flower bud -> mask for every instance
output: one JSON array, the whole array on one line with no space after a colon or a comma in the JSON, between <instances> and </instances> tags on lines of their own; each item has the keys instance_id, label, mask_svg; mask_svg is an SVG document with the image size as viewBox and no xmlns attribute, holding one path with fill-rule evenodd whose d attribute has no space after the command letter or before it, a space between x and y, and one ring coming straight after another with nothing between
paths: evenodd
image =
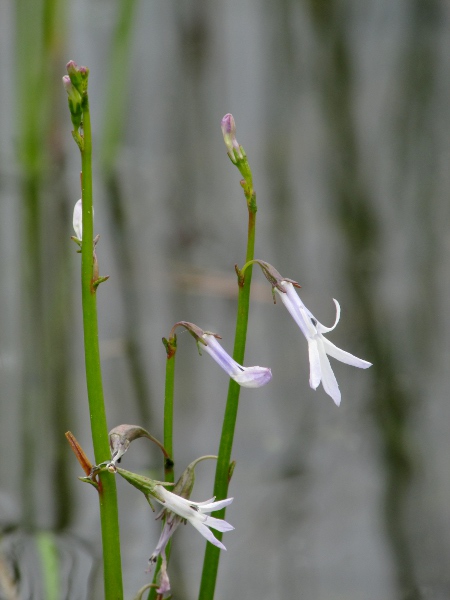
<instances>
[{"instance_id":1,"label":"flower bud","mask_svg":"<svg viewBox=\"0 0 450 600\"><path fill-rule=\"evenodd\" d=\"M227 148L229 156L234 163L238 159L236 158L243 159L243 156L241 148L237 141L236 136L236 128L234 119L232 114L228 113L222 118L221 125L222 132L225 144Z\"/></svg>"},{"instance_id":2,"label":"flower bud","mask_svg":"<svg viewBox=\"0 0 450 600\"><path fill-rule=\"evenodd\" d=\"M68 95L68 104L72 122L76 130L80 127L82 119L82 99L80 94L71 82L70 77L67 75L62 78L63 84L65 88Z\"/></svg>"},{"instance_id":3,"label":"flower bud","mask_svg":"<svg viewBox=\"0 0 450 600\"><path fill-rule=\"evenodd\" d=\"M81 76L79 72L79 68L75 61L71 60L66 65L66 69L71 82L76 89L81 93Z\"/></svg>"},{"instance_id":4,"label":"flower bud","mask_svg":"<svg viewBox=\"0 0 450 600\"><path fill-rule=\"evenodd\" d=\"M82 240L82 201L80 198L76 203L74 208L73 215L73 226L76 236L80 240Z\"/></svg>"},{"instance_id":5,"label":"flower bud","mask_svg":"<svg viewBox=\"0 0 450 600\"><path fill-rule=\"evenodd\" d=\"M86 94L88 83L89 69L83 66L79 67L72 59L66 66L67 72L71 82L76 89L80 95Z\"/></svg>"}]
</instances>

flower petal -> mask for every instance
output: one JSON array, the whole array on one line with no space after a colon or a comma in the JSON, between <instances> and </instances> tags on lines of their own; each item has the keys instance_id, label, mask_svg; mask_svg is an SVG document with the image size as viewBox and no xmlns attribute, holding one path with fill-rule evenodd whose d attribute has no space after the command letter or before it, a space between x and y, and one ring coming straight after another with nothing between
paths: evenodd
<instances>
[{"instance_id":1,"label":"flower petal","mask_svg":"<svg viewBox=\"0 0 450 600\"><path fill-rule=\"evenodd\" d=\"M162 531L158 542L156 547L149 560L150 563L152 564L156 563L157 559L160 554L164 552L168 542L180 523L181 523L181 519L173 513L169 513L175 518L167 520L164 526Z\"/></svg>"},{"instance_id":2,"label":"flower petal","mask_svg":"<svg viewBox=\"0 0 450 600\"><path fill-rule=\"evenodd\" d=\"M257 366L251 367L239 367L239 372L235 375L230 376L239 384L244 387L251 388L255 388L262 387L272 379L272 374L271 369Z\"/></svg>"},{"instance_id":3,"label":"flower petal","mask_svg":"<svg viewBox=\"0 0 450 600\"><path fill-rule=\"evenodd\" d=\"M339 303L336 299L332 299L335 304L336 308L336 316L335 321L332 327L326 327L316 320L318 322L317 323L316 327L318 332L323 334L332 331L336 327L340 319L340 315L341 311Z\"/></svg>"},{"instance_id":4,"label":"flower petal","mask_svg":"<svg viewBox=\"0 0 450 600\"><path fill-rule=\"evenodd\" d=\"M322 378L321 363L319 353L318 344L316 339L308 340L309 359L310 365L310 377L309 381L311 388L316 389L320 383Z\"/></svg>"},{"instance_id":5,"label":"flower petal","mask_svg":"<svg viewBox=\"0 0 450 600\"><path fill-rule=\"evenodd\" d=\"M210 334L205 334L201 337L207 342L207 346L202 346L202 350L206 351L229 376L232 377L239 375L239 365L224 349L214 336Z\"/></svg>"},{"instance_id":6,"label":"flower petal","mask_svg":"<svg viewBox=\"0 0 450 600\"><path fill-rule=\"evenodd\" d=\"M226 548L221 541L217 539L207 526L202 523L198 518L193 517L188 519L192 526L196 528L202 536L206 538L209 542L218 547L226 551Z\"/></svg>"},{"instance_id":7,"label":"flower petal","mask_svg":"<svg viewBox=\"0 0 450 600\"><path fill-rule=\"evenodd\" d=\"M276 293L279 295L283 303L301 330L304 336L309 339L315 336L317 332L315 325L316 320L312 316L306 308L295 290L293 284L284 280L280 284L286 289L286 293L281 292L278 288L274 288ZM311 316L315 320L311 321Z\"/></svg>"},{"instance_id":8,"label":"flower petal","mask_svg":"<svg viewBox=\"0 0 450 600\"><path fill-rule=\"evenodd\" d=\"M231 504L234 498L228 498L220 501L214 502L214 498L207 501L198 503L191 502L196 506L198 506L202 513L206 513L216 511L221 509Z\"/></svg>"},{"instance_id":9,"label":"flower petal","mask_svg":"<svg viewBox=\"0 0 450 600\"><path fill-rule=\"evenodd\" d=\"M333 344L327 339L323 337L323 342L326 353L330 356L342 362L356 367L365 369L373 365L371 363L359 358L339 348Z\"/></svg>"},{"instance_id":10,"label":"flower petal","mask_svg":"<svg viewBox=\"0 0 450 600\"><path fill-rule=\"evenodd\" d=\"M74 207L73 216L73 227L77 238L81 240L82 238L82 202L80 198L76 203Z\"/></svg>"},{"instance_id":11,"label":"flower petal","mask_svg":"<svg viewBox=\"0 0 450 600\"><path fill-rule=\"evenodd\" d=\"M167 571L167 561L165 553L163 555L159 576L159 587L157 590L157 594L163 595L170 591L170 582Z\"/></svg>"},{"instance_id":12,"label":"flower petal","mask_svg":"<svg viewBox=\"0 0 450 600\"><path fill-rule=\"evenodd\" d=\"M324 338L320 338L318 341L319 354L322 373L322 384L326 393L331 396L336 405L339 406L341 401L341 395L337 381L333 372L326 353L323 342Z\"/></svg>"},{"instance_id":13,"label":"flower petal","mask_svg":"<svg viewBox=\"0 0 450 600\"><path fill-rule=\"evenodd\" d=\"M236 529L230 524L226 520L214 518L208 515L203 523L208 527L212 527L212 528L222 532L230 531Z\"/></svg>"},{"instance_id":14,"label":"flower petal","mask_svg":"<svg viewBox=\"0 0 450 600\"><path fill-rule=\"evenodd\" d=\"M270 381L272 377L271 369L257 366L248 367L244 367L238 364L224 349L214 336L210 334L203 334L202 338L206 341L207 345L202 347L219 365L226 373L240 385L244 387L253 388L261 387Z\"/></svg>"}]
</instances>

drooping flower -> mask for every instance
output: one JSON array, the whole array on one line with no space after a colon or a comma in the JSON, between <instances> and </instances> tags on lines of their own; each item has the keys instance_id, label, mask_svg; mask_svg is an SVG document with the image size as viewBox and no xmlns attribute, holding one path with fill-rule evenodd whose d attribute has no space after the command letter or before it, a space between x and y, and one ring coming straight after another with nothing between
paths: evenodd
<instances>
[{"instance_id":1,"label":"drooping flower","mask_svg":"<svg viewBox=\"0 0 450 600\"><path fill-rule=\"evenodd\" d=\"M82 240L82 201L80 198L76 203L74 208L73 215L73 226L76 236L80 240Z\"/></svg>"},{"instance_id":2,"label":"drooping flower","mask_svg":"<svg viewBox=\"0 0 450 600\"><path fill-rule=\"evenodd\" d=\"M206 346L202 344L201 349L206 351L219 365L226 373L240 385L244 387L253 388L261 387L270 381L272 377L271 369L257 366L248 367L244 367L238 364L223 348L217 340L214 334L204 333L201 338L206 342Z\"/></svg>"},{"instance_id":3,"label":"drooping flower","mask_svg":"<svg viewBox=\"0 0 450 600\"><path fill-rule=\"evenodd\" d=\"M227 550L224 544L216 538L209 528L215 529L222 532L230 531L235 528L224 520L211 517L208 513L218 510L227 506L232 502L234 498L229 498L221 501L215 502L213 498L204 502L197 503L182 497L167 490L161 485L157 485L155 491L158 495L153 497L165 507L157 517L165 516L166 520L157 545L149 560L149 569L156 563L160 554L162 559L160 571L158 593L162 594L170 591L170 582L167 571L166 546L177 528L184 521L189 521L209 542L223 550Z\"/></svg>"},{"instance_id":4,"label":"drooping flower","mask_svg":"<svg viewBox=\"0 0 450 600\"><path fill-rule=\"evenodd\" d=\"M321 324L306 307L296 292L292 281L281 280L281 286L274 286L274 289L308 341L310 369L310 387L316 390L321 382L326 393L331 396L337 406L340 406L341 395L337 381L331 367L328 355L344 363L363 369L370 367L372 363L361 359L337 347L325 338L323 334L332 331L338 323L340 318L340 304L334 299L336 307L336 319L334 325L328 328Z\"/></svg>"},{"instance_id":5,"label":"drooping flower","mask_svg":"<svg viewBox=\"0 0 450 600\"><path fill-rule=\"evenodd\" d=\"M189 496L192 490L194 479L193 471L196 463L206 458L217 458L207 456L198 459L189 465L173 489L183 495L168 491L162 483L121 468L111 462L107 463L104 468L117 473L136 488L143 492L149 502L152 498L163 506L167 521L157 547L157 555L161 553L180 521L184 520L188 521L210 542L220 548L226 550L222 542L215 537L209 528L215 529L222 532L233 530L233 526L221 519L211 517L208 513L219 510L231 504L233 497L218 501L213 498L203 502L194 502L183 496Z\"/></svg>"},{"instance_id":6,"label":"drooping flower","mask_svg":"<svg viewBox=\"0 0 450 600\"><path fill-rule=\"evenodd\" d=\"M229 498L216 502L214 498L208 500L203 502L194 502L171 492L158 483L155 487L155 493L154 498L163 505L167 516L167 520L154 554L158 551L158 555L164 549L168 541L178 525L183 520L187 521L201 533L209 542L225 551L226 549L222 542L216 538L209 528L213 528L221 532L231 531L235 528L224 520L211 517L208 513L219 510L231 504L234 498Z\"/></svg>"},{"instance_id":7,"label":"drooping flower","mask_svg":"<svg viewBox=\"0 0 450 600\"><path fill-rule=\"evenodd\" d=\"M202 503L191 502L189 499L193 489L195 480L195 469L198 463L207 459L217 459L217 456L207 455L198 458L189 464L176 483L173 492L169 492L158 483L153 487L152 496L160 502L164 507L156 518L164 518L164 525L157 545L149 560L149 572L161 555L161 563L159 575L159 586L158 593L162 594L170 591L170 581L168 575L168 569L166 553L167 544L180 524L188 520L212 543L218 547L226 549L222 543L212 534L208 527L224 532L234 529L230 524L223 520L214 518L204 513L208 513L222 508L230 504L234 498L229 498L220 502L214 502L214 498Z\"/></svg>"}]
</instances>

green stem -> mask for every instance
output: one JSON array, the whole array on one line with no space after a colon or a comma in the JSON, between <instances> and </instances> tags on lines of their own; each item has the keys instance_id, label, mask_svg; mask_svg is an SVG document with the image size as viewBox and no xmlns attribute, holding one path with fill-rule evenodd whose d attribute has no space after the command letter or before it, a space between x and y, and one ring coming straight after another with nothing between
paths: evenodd
<instances>
[{"instance_id":1,"label":"green stem","mask_svg":"<svg viewBox=\"0 0 450 600\"><path fill-rule=\"evenodd\" d=\"M174 482L173 443L173 410L175 371L176 341L176 336L170 336L168 340L163 339L167 354L165 388L164 419L164 437L163 444L168 456L164 458L164 482ZM162 560L159 555L152 583L156 583ZM147 600L155 600L157 597L156 587L151 587ZM166 547L166 555L167 561L169 561L171 545L171 539Z\"/></svg>"},{"instance_id":2,"label":"green stem","mask_svg":"<svg viewBox=\"0 0 450 600\"><path fill-rule=\"evenodd\" d=\"M110 455L108 432L104 402L99 347L96 290L93 284L96 277L95 255L93 251L93 206L92 183L92 140L88 98L86 93L83 103L83 124L84 144L81 152L82 168L82 227L83 233L81 274L86 376L92 435L95 459L97 464L109 459ZM99 497L103 553L105 600L122 600L123 594L117 496L114 476L105 470L100 475Z\"/></svg>"},{"instance_id":3,"label":"green stem","mask_svg":"<svg viewBox=\"0 0 450 600\"><path fill-rule=\"evenodd\" d=\"M170 355L167 356L166 369L165 392L164 419L164 439L163 443L169 459L165 458L164 467L164 481L169 482L174 482L173 455L173 410L174 388L175 366L175 351ZM169 344L176 349L176 343L169 339Z\"/></svg>"},{"instance_id":4,"label":"green stem","mask_svg":"<svg viewBox=\"0 0 450 600\"><path fill-rule=\"evenodd\" d=\"M218 501L227 497L230 474L230 463L239 403L240 386L234 380L230 379L228 394L217 461L214 490L214 495ZM250 298L250 292L252 272L252 265L249 265L246 270L244 281L239 285L238 303L235 338L233 357L241 365L244 361ZM205 553L202 576L199 594L199 600L213 600L219 563L220 549L207 542ZM253 260L254 256L256 211L256 198L253 190L244 187L249 213L246 263ZM225 519L226 508L212 514L217 518ZM215 536L222 540L222 533L217 532Z\"/></svg>"}]
</instances>

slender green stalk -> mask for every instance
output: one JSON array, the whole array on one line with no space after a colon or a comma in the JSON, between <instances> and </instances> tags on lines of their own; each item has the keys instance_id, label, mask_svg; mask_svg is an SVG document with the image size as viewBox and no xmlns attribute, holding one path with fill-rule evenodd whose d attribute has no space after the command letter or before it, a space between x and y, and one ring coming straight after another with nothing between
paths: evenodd
<instances>
[{"instance_id":1,"label":"slender green stalk","mask_svg":"<svg viewBox=\"0 0 450 600\"><path fill-rule=\"evenodd\" d=\"M83 233L81 277L82 281L83 326L84 332L86 376L92 435L95 459L97 464L109 459L110 455L108 432L104 402L98 335L98 328L95 279L97 279L97 271L93 237L92 155L92 140L88 97L87 93L83 99L83 145L81 149L82 171L82 229ZM100 474L99 498L103 552L105 600L122 600L123 596L117 497L114 475L104 471Z\"/></svg>"},{"instance_id":2,"label":"slender green stalk","mask_svg":"<svg viewBox=\"0 0 450 600\"><path fill-rule=\"evenodd\" d=\"M229 481L231 476L230 463L239 403L240 387L234 380L230 379L228 394L217 461L214 489L214 496L219 500L227 497ZM239 287L237 315L233 358L241 365L244 361L249 309L252 272L252 264L246 269L245 278L238 275ZM220 556L220 549L207 542L199 594L199 600L213 600ZM256 213L256 197L253 190L250 177L243 186L249 211L246 263L253 260L254 256ZM226 508L212 514L217 518L224 519ZM222 539L222 533L216 532L217 539Z\"/></svg>"},{"instance_id":3,"label":"slender green stalk","mask_svg":"<svg viewBox=\"0 0 450 600\"><path fill-rule=\"evenodd\" d=\"M173 454L173 408L174 390L175 368L176 344L176 337L169 339L166 347L167 351L165 390L164 419L164 437L163 444L170 459L165 458L164 467L164 481L174 483Z\"/></svg>"},{"instance_id":4,"label":"slender green stalk","mask_svg":"<svg viewBox=\"0 0 450 600\"><path fill-rule=\"evenodd\" d=\"M175 370L176 342L176 335L171 335L167 341L164 337L163 341L167 354L165 388L164 419L164 437L163 444L168 456L164 460L164 482L174 482L173 441L173 408L174 392ZM155 583L161 566L162 560L159 555L155 571L153 583ZM155 600L157 597L156 587L151 587L147 600ZM171 539L166 548L166 557L169 561L171 544Z\"/></svg>"}]
</instances>

